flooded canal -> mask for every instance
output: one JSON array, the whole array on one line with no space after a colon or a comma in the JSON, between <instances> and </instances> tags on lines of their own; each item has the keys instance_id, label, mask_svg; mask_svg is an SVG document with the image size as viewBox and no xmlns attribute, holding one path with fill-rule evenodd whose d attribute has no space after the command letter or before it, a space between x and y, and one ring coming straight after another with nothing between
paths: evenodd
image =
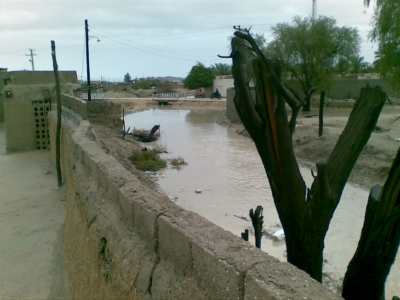
<instances>
[{"instance_id":1,"label":"flooded canal","mask_svg":"<svg viewBox=\"0 0 400 300\"><path fill-rule=\"evenodd\" d=\"M280 223L273 201L264 169L255 147L250 139L237 134L234 130L218 124L223 112L210 110L167 110L155 109L126 115L126 126L133 128L150 128L155 124L161 124L161 138L155 143L165 146L168 152L164 158L182 157L188 164L179 170L169 167L161 172L157 179L160 189L181 207L196 212L216 224L238 236L245 229L251 229L251 224L248 215L249 210L261 204L264 208L264 228L268 235L263 237L262 249L281 260L285 260L285 242L268 236L280 231ZM338 282L343 278L347 264L354 253L361 230L368 196L367 191L351 185L347 185L330 227L325 244L325 260L324 271L327 284L332 287L332 282ZM400 255L392 269L387 285L387 296L400 295ZM307 184L311 183L312 177L309 169L301 168Z\"/></svg>"}]
</instances>

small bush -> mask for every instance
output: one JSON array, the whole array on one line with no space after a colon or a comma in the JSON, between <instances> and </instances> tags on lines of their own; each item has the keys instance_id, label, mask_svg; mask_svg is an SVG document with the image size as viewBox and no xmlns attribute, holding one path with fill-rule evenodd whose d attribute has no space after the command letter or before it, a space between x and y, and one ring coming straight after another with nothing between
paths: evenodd
<instances>
[{"instance_id":1,"label":"small bush","mask_svg":"<svg viewBox=\"0 0 400 300\"><path fill-rule=\"evenodd\" d=\"M136 150L130 157L130 159L137 169L144 171L157 171L166 167L167 164L165 160L161 159L157 151L153 150Z\"/></svg>"}]
</instances>

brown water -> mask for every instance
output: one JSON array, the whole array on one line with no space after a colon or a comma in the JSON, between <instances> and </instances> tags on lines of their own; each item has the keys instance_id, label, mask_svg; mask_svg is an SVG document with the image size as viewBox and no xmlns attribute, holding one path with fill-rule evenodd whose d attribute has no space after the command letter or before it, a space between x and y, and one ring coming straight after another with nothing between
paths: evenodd
<instances>
[{"instance_id":1,"label":"brown water","mask_svg":"<svg viewBox=\"0 0 400 300\"><path fill-rule=\"evenodd\" d=\"M178 171L170 167L164 170L156 177L160 187L171 199L184 208L195 212L205 217L214 223L239 236L244 229L251 229L251 223L248 217L248 210L262 204L264 208L264 228L266 232L273 233L280 229L280 222L272 198L270 189L264 169L255 147L250 139L237 134L234 130L218 124L223 112L208 110L165 110L155 109L126 115L126 127L149 128L155 124L161 124L161 138L152 145L159 144L165 146L168 152L164 158L183 157L188 164ZM324 271L327 285L333 288L343 278L346 266L354 253L361 230L368 195L367 191L352 185L347 185L328 232L325 244L325 260ZM387 284L387 296L400 295L400 255L392 268ZM262 249L281 260L285 260L285 241L276 241L266 236L263 239ZM311 183L312 177L309 169L302 167L302 172L307 183ZM198 189L202 193L195 193Z\"/></svg>"}]
</instances>

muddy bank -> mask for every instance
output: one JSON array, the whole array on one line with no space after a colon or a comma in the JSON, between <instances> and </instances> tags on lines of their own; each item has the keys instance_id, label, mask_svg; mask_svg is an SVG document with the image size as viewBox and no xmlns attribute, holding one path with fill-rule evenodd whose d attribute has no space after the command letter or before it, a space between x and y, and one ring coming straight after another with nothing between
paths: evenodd
<instances>
[{"instance_id":1,"label":"muddy bank","mask_svg":"<svg viewBox=\"0 0 400 300\"><path fill-rule=\"evenodd\" d=\"M400 146L400 107L386 105L378 121L378 125L360 156L350 176L350 182L361 186L367 189L371 188L375 184L383 184L388 174L392 162ZM315 168L315 163L327 159L345 126L351 109L326 108L324 132L323 137L318 137L318 112L304 113L299 116L297 123L296 131L293 139L296 154L301 164L311 168ZM248 136L248 135L242 124L234 124L224 117L220 123L233 129L241 135Z\"/></svg>"}]
</instances>

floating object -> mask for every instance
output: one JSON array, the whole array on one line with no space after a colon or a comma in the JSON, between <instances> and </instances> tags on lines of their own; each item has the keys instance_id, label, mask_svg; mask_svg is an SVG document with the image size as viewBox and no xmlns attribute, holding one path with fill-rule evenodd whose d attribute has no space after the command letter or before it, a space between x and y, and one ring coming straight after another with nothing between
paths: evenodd
<instances>
[{"instance_id":1,"label":"floating object","mask_svg":"<svg viewBox=\"0 0 400 300\"><path fill-rule=\"evenodd\" d=\"M160 126L161 125L154 125L152 129L150 130L138 129L134 129L132 132L132 136L136 139L142 142L151 142L157 140L160 135L160 130L159 132Z\"/></svg>"},{"instance_id":2,"label":"floating object","mask_svg":"<svg viewBox=\"0 0 400 300\"><path fill-rule=\"evenodd\" d=\"M202 190L198 189L197 190L196 188L195 193L200 194L202 193Z\"/></svg>"},{"instance_id":3,"label":"floating object","mask_svg":"<svg viewBox=\"0 0 400 300\"><path fill-rule=\"evenodd\" d=\"M285 237L284 230L282 229L278 229L280 230L275 231L272 235L274 238L280 241L284 239Z\"/></svg>"}]
</instances>

